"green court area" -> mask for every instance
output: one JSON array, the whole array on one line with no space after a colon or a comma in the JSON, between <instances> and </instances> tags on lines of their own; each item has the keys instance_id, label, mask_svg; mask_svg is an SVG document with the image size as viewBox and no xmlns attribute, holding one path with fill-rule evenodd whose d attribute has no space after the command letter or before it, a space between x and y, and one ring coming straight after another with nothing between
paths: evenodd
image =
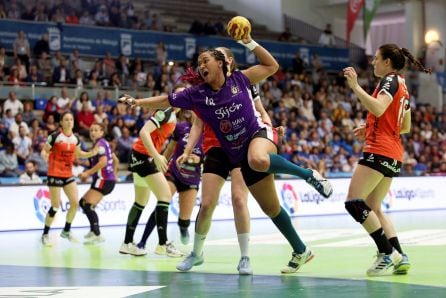
<instances>
[{"instance_id":1,"label":"green court area","mask_svg":"<svg viewBox=\"0 0 446 298\"><path fill-rule=\"evenodd\" d=\"M124 234L124 227L102 228L106 242L93 246L67 242L59 237L60 230L52 230L51 235L55 243L54 247L42 247L39 241L41 231L0 232L0 297L156 297L424 297L446 297L446 220L443 211L390 214L397 227L403 248L409 256L412 267L408 275L400 276L392 275L391 270L386 276L369 278L364 273L374 260L375 253L372 242L362 229L345 216L295 218L294 223L301 236L316 254L314 259L293 275L281 275L280 270L288 261L291 255L291 249L269 220L253 220L250 252L254 276L238 276L236 268L239 258L239 251L233 223L229 221L214 222L205 246L205 261L203 265L195 267L188 273L177 272L175 266L181 259L158 256L153 253L157 238L154 234L148 244L148 254L143 257L134 257L117 253ZM174 241L179 237L176 225L170 224L169 235ZM74 229L80 240L87 229ZM189 252L193 246L176 245L185 252ZM139 226L137 230L137 241L143 227Z\"/></svg>"}]
</instances>

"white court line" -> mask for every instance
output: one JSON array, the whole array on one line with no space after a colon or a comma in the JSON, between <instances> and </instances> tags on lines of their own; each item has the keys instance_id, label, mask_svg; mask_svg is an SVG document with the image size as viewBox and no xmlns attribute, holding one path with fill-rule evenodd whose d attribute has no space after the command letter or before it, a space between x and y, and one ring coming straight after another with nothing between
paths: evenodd
<instances>
[{"instance_id":1,"label":"white court line","mask_svg":"<svg viewBox=\"0 0 446 298\"><path fill-rule=\"evenodd\" d=\"M371 240L364 230L360 229L319 229L315 230L307 230L298 233L305 242L323 241L326 243L318 244L313 244L312 247L336 247L367 246L371 244ZM397 233L401 244L413 246L437 246L446 245L446 229L417 229ZM286 239L279 233L272 234L250 236L250 244L256 244L281 245L287 243ZM238 245L237 238L227 238L225 239L213 240L206 242L206 245ZM341 238L351 238L353 239L342 240L338 240Z\"/></svg>"},{"instance_id":2,"label":"white court line","mask_svg":"<svg viewBox=\"0 0 446 298\"><path fill-rule=\"evenodd\" d=\"M162 288L165 286L105 286L93 287L95 286L87 287L62 287L0 287L0 297L44 297L67 298L75 298L96 297L119 298L144 293L149 294L147 292Z\"/></svg>"}]
</instances>

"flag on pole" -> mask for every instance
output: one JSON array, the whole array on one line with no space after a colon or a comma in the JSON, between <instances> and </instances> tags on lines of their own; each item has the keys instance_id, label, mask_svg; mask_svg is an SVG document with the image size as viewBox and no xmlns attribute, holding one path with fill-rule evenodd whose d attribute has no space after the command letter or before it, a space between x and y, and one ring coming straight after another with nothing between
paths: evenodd
<instances>
[{"instance_id":1,"label":"flag on pole","mask_svg":"<svg viewBox=\"0 0 446 298\"><path fill-rule=\"evenodd\" d=\"M370 26L372 20L381 1L382 0L365 0L365 4L363 10L363 14L364 26L363 24L364 32L364 40L366 40L367 36Z\"/></svg>"},{"instance_id":2,"label":"flag on pole","mask_svg":"<svg viewBox=\"0 0 446 298\"><path fill-rule=\"evenodd\" d=\"M347 15L347 36L346 38L347 42L347 46L349 45L350 41L350 34L353 29L354 25L355 22L364 4L364 0L348 0Z\"/></svg>"}]
</instances>

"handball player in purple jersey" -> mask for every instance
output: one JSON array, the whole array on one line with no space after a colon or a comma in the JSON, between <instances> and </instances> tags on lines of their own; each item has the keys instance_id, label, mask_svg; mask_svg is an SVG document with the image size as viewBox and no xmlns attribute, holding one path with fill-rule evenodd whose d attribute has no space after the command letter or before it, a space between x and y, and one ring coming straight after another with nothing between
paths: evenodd
<instances>
[{"instance_id":1,"label":"handball player in purple jersey","mask_svg":"<svg viewBox=\"0 0 446 298\"><path fill-rule=\"evenodd\" d=\"M90 135L90 139L94 142L94 146L97 150L98 154L89 158L90 165L89 169L85 170L83 173L79 174L79 178L83 180L91 176L92 178L92 182L90 188L81 199L79 203L80 206L87 217L90 224L90 231L83 237L87 240L83 244L96 244L104 241L104 239L100 233L99 220L95 208L105 195L109 194L115 188L117 167L119 160L113 152L109 144L104 137L104 125L96 122L92 124L89 130Z\"/></svg>"},{"instance_id":2,"label":"handball player in purple jersey","mask_svg":"<svg viewBox=\"0 0 446 298\"><path fill-rule=\"evenodd\" d=\"M278 173L294 175L303 179L312 186L324 197L329 197L333 190L331 184L316 171L300 167L288 161L277 154L278 150L277 146L278 138L271 127L264 124L254 110L254 106L249 93L250 86L263 80L275 73L279 66L273 56L264 48L258 44L249 36L238 42L254 53L260 63L242 71L236 71L228 77L228 67L223 53L215 49L210 49L203 52L198 56L199 77L203 82L179 92L137 100L127 95L119 99L133 106L144 106L154 108L173 106L185 109L192 109L200 119L211 127L228 157L230 162L234 164L241 163L242 174L248 188L266 215L270 217L273 222L289 242L293 250L291 259L281 272L286 273L296 272L299 268L314 257L313 253L302 241L295 230L287 213L280 205L274 182L274 174ZM203 264L203 256L192 252L184 261L177 265L177 269L181 271L188 271L194 266Z\"/></svg>"}]
</instances>

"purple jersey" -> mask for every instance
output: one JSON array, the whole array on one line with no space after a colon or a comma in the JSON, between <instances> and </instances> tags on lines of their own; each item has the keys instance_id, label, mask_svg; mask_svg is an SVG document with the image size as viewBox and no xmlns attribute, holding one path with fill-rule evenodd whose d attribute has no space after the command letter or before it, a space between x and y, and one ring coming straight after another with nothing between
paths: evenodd
<instances>
[{"instance_id":1,"label":"purple jersey","mask_svg":"<svg viewBox=\"0 0 446 298\"><path fill-rule=\"evenodd\" d=\"M235 71L231 76L227 78L223 87L218 92L214 91L205 83L188 88L180 92L172 93L169 97L169 101L172 106L192 110L206 123L212 128L222 147L232 163L240 163L246 156L249 143L254 134L265 125L255 111L254 103L250 95L251 84L246 76L241 71Z\"/></svg>"},{"instance_id":2,"label":"purple jersey","mask_svg":"<svg viewBox=\"0 0 446 298\"><path fill-rule=\"evenodd\" d=\"M172 139L177 142L174 152L169 164L169 172L174 176L182 183L186 185L198 185L200 181L201 175L201 164L188 164L187 162L179 169L176 164L177 158L182 155L187 144L192 124L186 121L182 122L178 122L175 128L175 130L172 136ZM202 158L203 157L202 146L202 135L193 150L192 153Z\"/></svg>"},{"instance_id":3,"label":"purple jersey","mask_svg":"<svg viewBox=\"0 0 446 298\"><path fill-rule=\"evenodd\" d=\"M106 180L116 180L114 172L112 152L111 148L108 142L103 138L99 138L94 145L99 147L98 154L94 156L89 158L90 164L90 168L96 165L101 157L104 156L107 158L107 165L97 172L93 174L92 178L95 179L99 178Z\"/></svg>"}]
</instances>

